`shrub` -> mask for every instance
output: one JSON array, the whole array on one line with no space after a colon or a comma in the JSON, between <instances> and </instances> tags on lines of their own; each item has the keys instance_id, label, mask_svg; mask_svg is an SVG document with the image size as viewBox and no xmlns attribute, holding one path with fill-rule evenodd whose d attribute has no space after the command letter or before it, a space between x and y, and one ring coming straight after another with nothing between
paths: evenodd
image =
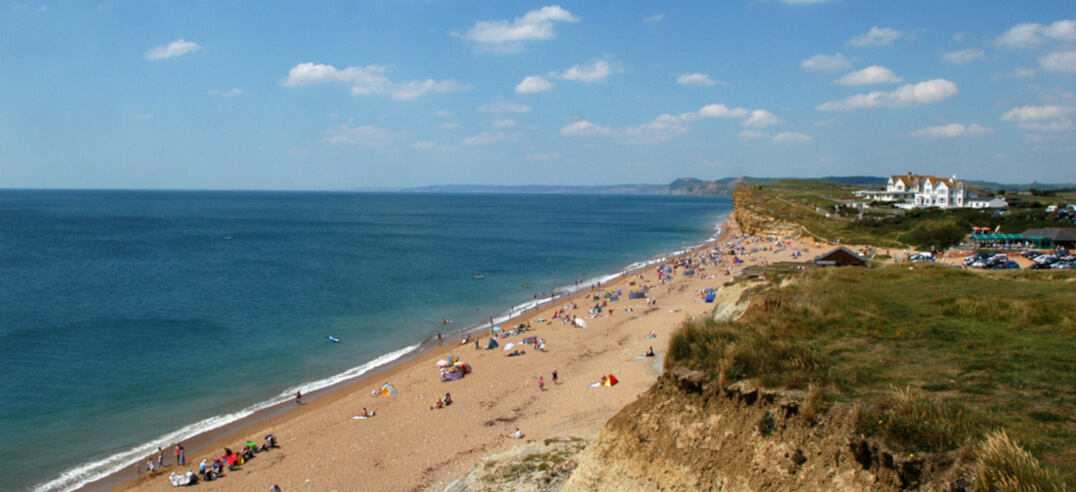
<instances>
[{"instance_id":1,"label":"shrub","mask_svg":"<svg viewBox=\"0 0 1076 492\"><path fill-rule=\"evenodd\" d=\"M1061 491L1065 489L1058 478L1049 470L1045 469L1033 455L1011 440L1004 430L997 430L989 435L976 449L976 464L973 480L977 490L1005 492L1012 491Z\"/></svg>"},{"instance_id":2,"label":"shrub","mask_svg":"<svg viewBox=\"0 0 1076 492\"><path fill-rule=\"evenodd\" d=\"M987 425L981 416L954 402L939 402L913 394L910 388L893 390L879 401L870 407L859 411L857 415L857 432L880 438L893 448L909 452L944 452L957 449L966 442L980 434Z\"/></svg>"}]
</instances>

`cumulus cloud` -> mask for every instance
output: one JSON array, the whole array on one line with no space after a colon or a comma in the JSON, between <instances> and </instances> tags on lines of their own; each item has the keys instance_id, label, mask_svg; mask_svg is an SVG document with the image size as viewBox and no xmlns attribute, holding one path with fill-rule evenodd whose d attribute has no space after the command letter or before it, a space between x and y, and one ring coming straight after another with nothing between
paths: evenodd
<instances>
[{"instance_id":1,"label":"cumulus cloud","mask_svg":"<svg viewBox=\"0 0 1076 492\"><path fill-rule=\"evenodd\" d=\"M810 71L829 72L835 72L845 70L851 67L852 61L847 57L839 52L833 55L817 54L801 62L801 67L806 70Z\"/></svg>"},{"instance_id":2,"label":"cumulus cloud","mask_svg":"<svg viewBox=\"0 0 1076 492\"><path fill-rule=\"evenodd\" d=\"M759 109L751 112L751 116L744 121L742 125L751 127L760 128L780 123L780 118L765 110Z\"/></svg>"},{"instance_id":3,"label":"cumulus cloud","mask_svg":"<svg viewBox=\"0 0 1076 492\"><path fill-rule=\"evenodd\" d=\"M749 111L743 108L730 108L723 104L710 104L700 109L697 113L698 117L715 118L745 118L749 116Z\"/></svg>"},{"instance_id":4,"label":"cumulus cloud","mask_svg":"<svg viewBox=\"0 0 1076 492\"><path fill-rule=\"evenodd\" d=\"M158 60L165 59L181 55L193 51L201 50L203 48L196 43L179 39L165 45L161 45L148 50L145 54L145 58L149 60Z\"/></svg>"},{"instance_id":5,"label":"cumulus cloud","mask_svg":"<svg viewBox=\"0 0 1076 492\"><path fill-rule=\"evenodd\" d=\"M1076 51L1067 51L1063 52L1055 52L1039 58L1040 65L1044 70L1056 72L1076 73Z\"/></svg>"},{"instance_id":6,"label":"cumulus cloud","mask_svg":"<svg viewBox=\"0 0 1076 492\"><path fill-rule=\"evenodd\" d=\"M1056 105L1046 105L1042 106L1027 106L1017 107L1003 114L1001 118L1003 121L1016 122L1056 119L1072 114L1075 109L1071 107Z\"/></svg>"},{"instance_id":7,"label":"cumulus cloud","mask_svg":"<svg viewBox=\"0 0 1076 492\"><path fill-rule=\"evenodd\" d=\"M1015 25L993 41L995 46L1018 49L1035 49L1040 47L1045 40L1068 42L1076 41L1076 20L1060 20L1048 25L1033 23L1023 23Z\"/></svg>"},{"instance_id":8,"label":"cumulus cloud","mask_svg":"<svg viewBox=\"0 0 1076 492\"><path fill-rule=\"evenodd\" d=\"M528 76L515 87L515 92L519 94L529 94L545 92L555 88L555 84L540 76Z\"/></svg>"},{"instance_id":9,"label":"cumulus cloud","mask_svg":"<svg viewBox=\"0 0 1076 492\"><path fill-rule=\"evenodd\" d=\"M358 126L353 127L346 124L338 126L325 132L325 136L322 141L329 144L350 144L357 145L361 147L382 147L386 145L392 136L389 132L383 129L368 125Z\"/></svg>"},{"instance_id":10,"label":"cumulus cloud","mask_svg":"<svg viewBox=\"0 0 1076 492\"><path fill-rule=\"evenodd\" d=\"M895 107L940 102L959 93L957 84L944 79L935 79L914 84L905 85L893 91L880 91L864 94L854 95L839 101L827 102L816 107L819 111L830 111L849 110L880 107Z\"/></svg>"},{"instance_id":11,"label":"cumulus cloud","mask_svg":"<svg viewBox=\"0 0 1076 492\"><path fill-rule=\"evenodd\" d=\"M785 132L775 135L772 139L773 142L778 143L809 143L814 141L814 138L805 134L797 132Z\"/></svg>"},{"instance_id":12,"label":"cumulus cloud","mask_svg":"<svg viewBox=\"0 0 1076 492\"><path fill-rule=\"evenodd\" d=\"M745 129L738 134L739 137L745 139L761 139L770 138L770 135L767 133L762 131L749 129Z\"/></svg>"},{"instance_id":13,"label":"cumulus cloud","mask_svg":"<svg viewBox=\"0 0 1076 492\"><path fill-rule=\"evenodd\" d=\"M530 11L521 17L517 17L511 22L505 20L493 21L478 21L463 34L455 33L452 34L474 42L483 49L500 53L513 53L522 50L527 41L547 40L555 38L554 22L563 22L574 23L579 22L579 18L559 6L553 5Z\"/></svg>"},{"instance_id":14,"label":"cumulus cloud","mask_svg":"<svg viewBox=\"0 0 1076 492\"><path fill-rule=\"evenodd\" d=\"M852 72L834 81L836 83L842 85L858 85L881 84L893 84L902 82L903 78L898 76L889 69L878 65L874 65L861 70Z\"/></svg>"},{"instance_id":15,"label":"cumulus cloud","mask_svg":"<svg viewBox=\"0 0 1076 492\"><path fill-rule=\"evenodd\" d=\"M970 137L981 136L991 134L996 130L975 124L967 126L956 123L949 124L931 127L915 130L909 133L910 136L916 138L947 138Z\"/></svg>"},{"instance_id":16,"label":"cumulus cloud","mask_svg":"<svg viewBox=\"0 0 1076 492\"><path fill-rule=\"evenodd\" d=\"M616 135L612 129L591 122L586 120L578 120L563 127L560 131L560 136L582 136L587 137L591 136L610 137Z\"/></svg>"},{"instance_id":17,"label":"cumulus cloud","mask_svg":"<svg viewBox=\"0 0 1076 492\"><path fill-rule=\"evenodd\" d=\"M627 128L624 133L629 143L660 143L669 140L689 131L689 128L679 119L670 115L663 115L650 122L634 127Z\"/></svg>"},{"instance_id":18,"label":"cumulus cloud","mask_svg":"<svg viewBox=\"0 0 1076 492\"><path fill-rule=\"evenodd\" d=\"M518 123L514 120L509 118L507 119L496 120L492 126L500 128L514 126Z\"/></svg>"},{"instance_id":19,"label":"cumulus cloud","mask_svg":"<svg viewBox=\"0 0 1076 492\"><path fill-rule=\"evenodd\" d=\"M691 74L682 74L678 76L677 83L683 85L713 86L719 83L719 82L710 78L707 74L697 73Z\"/></svg>"},{"instance_id":20,"label":"cumulus cloud","mask_svg":"<svg viewBox=\"0 0 1076 492\"><path fill-rule=\"evenodd\" d=\"M524 104L509 102L499 98L487 103L483 104L476 109L480 112L489 113L501 113L505 112L520 113L527 113L533 109L529 106Z\"/></svg>"},{"instance_id":21,"label":"cumulus cloud","mask_svg":"<svg viewBox=\"0 0 1076 492\"><path fill-rule=\"evenodd\" d=\"M642 20L645 22L659 22L663 20L665 16L663 13L659 13L645 18Z\"/></svg>"},{"instance_id":22,"label":"cumulus cloud","mask_svg":"<svg viewBox=\"0 0 1076 492\"><path fill-rule=\"evenodd\" d=\"M282 84L286 86L301 86L329 82L350 84L351 95L385 95L398 100L412 100L431 92L445 93L465 90L469 87L452 80L436 81L429 79L424 81L392 82L387 75L392 69L387 66L370 65L363 67L350 67L340 70L331 65L316 64L307 62L298 64L290 70Z\"/></svg>"},{"instance_id":23,"label":"cumulus cloud","mask_svg":"<svg viewBox=\"0 0 1076 492\"><path fill-rule=\"evenodd\" d=\"M1005 113L1001 117L1002 121L1015 122L1020 130L1044 132L1058 132L1067 131L1073 128L1073 123L1068 117L1076 112L1076 108L1070 106L1054 105L1046 105L1042 106L1029 106L1017 107Z\"/></svg>"},{"instance_id":24,"label":"cumulus cloud","mask_svg":"<svg viewBox=\"0 0 1076 492\"><path fill-rule=\"evenodd\" d=\"M980 49L966 49L953 52L949 52L942 56L941 61L948 64L967 64L973 61L980 59L984 56L984 51Z\"/></svg>"},{"instance_id":25,"label":"cumulus cloud","mask_svg":"<svg viewBox=\"0 0 1076 492\"><path fill-rule=\"evenodd\" d=\"M225 90L211 90L206 93L209 95L224 97L234 97L239 96L245 94L243 90L236 88Z\"/></svg>"},{"instance_id":26,"label":"cumulus cloud","mask_svg":"<svg viewBox=\"0 0 1076 492\"><path fill-rule=\"evenodd\" d=\"M615 71L619 69L607 60L598 60L589 64L582 64L576 65L561 73L557 77L563 80L570 80L591 83L599 82L604 80Z\"/></svg>"},{"instance_id":27,"label":"cumulus cloud","mask_svg":"<svg viewBox=\"0 0 1076 492\"><path fill-rule=\"evenodd\" d=\"M452 122L445 122L440 125L442 129L454 129L459 127L460 126L458 122L450 121Z\"/></svg>"},{"instance_id":28,"label":"cumulus cloud","mask_svg":"<svg viewBox=\"0 0 1076 492\"><path fill-rule=\"evenodd\" d=\"M848 46L857 47L863 47L882 46L889 45L897 39L903 36L903 32L889 28L881 28L874 26L866 33L855 36L847 43Z\"/></svg>"},{"instance_id":29,"label":"cumulus cloud","mask_svg":"<svg viewBox=\"0 0 1076 492\"><path fill-rule=\"evenodd\" d=\"M500 138L500 136L488 133L484 133L465 138L462 142L466 145L485 145L497 142Z\"/></svg>"}]
</instances>

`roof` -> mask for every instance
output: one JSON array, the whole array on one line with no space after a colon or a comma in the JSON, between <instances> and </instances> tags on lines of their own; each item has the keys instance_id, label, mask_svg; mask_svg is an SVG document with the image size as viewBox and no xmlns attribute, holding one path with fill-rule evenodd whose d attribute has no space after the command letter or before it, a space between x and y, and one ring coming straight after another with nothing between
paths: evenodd
<instances>
[{"instance_id":1,"label":"roof","mask_svg":"<svg viewBox=\"0 0 1076 492\"><path fill-rule=\"evenodd\" d=\"M839 251L843 251L861 261L865 263L869 260L868 259L848 248L844 246L840 246L820 255L819 255L814 258L815 262L823 261L824 258L829 256Z\"/></svg>"},{"instance_id":2,"label":"roof","mask_svg":"<svg viewBox=\"0 0 1076 492\"><path fill-rule=\"evenodd\" d=\"M976 241L1021 241L1028 237L1026 234L972 234L969 239Z\"/></svg>"},{"instance_id":3,"label":"roof","mask_svg":"<svg viewBox=\"0 0 1076 492\"><path fill-rule=\"evenodd\" d=\"M1054 241L1061 241L1065 242L1076 241L1076 228L1044 228L1042 229L1031 229L1024 231L1021 235L1026 238L1029 237L1043 237L1048 238Z\"/></svg>"}]
</instances>

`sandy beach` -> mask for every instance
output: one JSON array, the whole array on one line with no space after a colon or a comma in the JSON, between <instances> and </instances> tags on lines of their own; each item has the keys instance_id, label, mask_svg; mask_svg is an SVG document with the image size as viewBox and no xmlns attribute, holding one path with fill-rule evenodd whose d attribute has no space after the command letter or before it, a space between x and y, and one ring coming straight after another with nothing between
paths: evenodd
<instances>
[{"instance_id":1,"label":"sandy beach","mask_svg":"<svg viewBox=\"0 0 1076 492\"><path fill-rule=\"evenodd\" d=\"M724 263L695 268L694 276L684 276L684 268L676 268L668 282L660 284L656 267L625 277L501 324L506 331L521 324L530 326L530 332L499 339L500 347L487 351L488 332L480 337L480 349L457 338L445 338L442 346L410 362L329 393L268 420L252 424L188 454L187 466L175 467L170 449L165 451L166 468L154 477L129 471L130 480L114 490L170 490L169 473L196 471L202 459L222 456L224 447L238 449L247 441L263 443L267 434L274 434L281 447L260 454L214 481L197 483L198 490L269 490L274 483L284 490L439 490L487 457L523 443L510 437L518 427L525 442L564 436L592 437L605 421L651 386L659 375L670 333L687 318L707 316L715 305L703 302L704 289L719 288L745 266L793 260L792 251L803 251L801 261L819 253L813 241L798 240L779 249L774 243L755 239L741 239L743 263L732 265L730 256L720 257ZM458 381L442 382L435 363L453 354L472 367L474 371ZM555 312L574 302L578 306L569 312L585 321L586 328L552 318ZM593 296L621 290L618 301L609 301L599 316L588 312L597 302ZM724 224L717 246L727 246L739 233L731 219ZM380 398L371 394L388 381L399 391L396 396ZM612 387L590 387L604 375L614 375L620 382ZM544 353L520 342L531 336L546 340ZM525 354L509 358L503 346L514 341ZM705 256L716 243L712 242L680 258ZM629 299L628 293L649 286L648 299ZM430 410L448 392L454 403L444 408ZM356 420L364 408L376 413L376 417ZM657 356L639 358L652 346ZM552 381L552 370L558 370L558 381Z\"/></svg>"}]
</instances>

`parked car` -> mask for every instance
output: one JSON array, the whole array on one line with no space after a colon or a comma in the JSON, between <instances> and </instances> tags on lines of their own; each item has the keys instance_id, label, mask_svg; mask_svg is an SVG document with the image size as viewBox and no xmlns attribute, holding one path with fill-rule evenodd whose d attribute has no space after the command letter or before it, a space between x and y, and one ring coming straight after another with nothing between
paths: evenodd
<instances>
[{"instance_id":1,"label":"parked car","mask_svg":"<svg viewBox=\"0 0 1076 492\"><path fill-rule=\"evenodd\" d=\"M997 264L990 268L997 269L1020 269L1019 264L1014 261L1005 261L1005 262Z\"/></svg>"},{"instance_id":2,"label":"parked car","mask_svg":"<svg viewBox=\"0 0 1076 492\"><path fill-rule=\"evenodd\" d=\"M1050 269L1076 269L1076 262L1064 261L1058 261L1050 265Z\"/></svg>"},{"instance_id":3,"label":"parked car","mask_svg":"<svg viewBox=\"0 0 1076 492\"><path fill-rule=\"evenodd\" d=\"M963 265L969 266L976 262L980 261L984 261L992 255L989 253L976 253L966 257L963 261Z\"/></svg>"},{"instance_id":4,"label":"parked car","mask_svg":"<svg viewBox=\"0 0 1076 492\"><path fill-rule=\"evenodd\" d=\"M1033 260L1037 257L1041 256L1044 254L1033 250L1028 250L1021 253L1025 258Z\"/></svg>"},{"instance_id":5,"label":"parked car","mask_svg":"<svg viewBox=\"0 0 1076 492\"><path fill-rule=\"evenodd\" d=\"M928 254L924 253L920 254L914 254L909 257L909 261L914 262L935 262L934 258Z\"/></svg>"}]
</instances>

